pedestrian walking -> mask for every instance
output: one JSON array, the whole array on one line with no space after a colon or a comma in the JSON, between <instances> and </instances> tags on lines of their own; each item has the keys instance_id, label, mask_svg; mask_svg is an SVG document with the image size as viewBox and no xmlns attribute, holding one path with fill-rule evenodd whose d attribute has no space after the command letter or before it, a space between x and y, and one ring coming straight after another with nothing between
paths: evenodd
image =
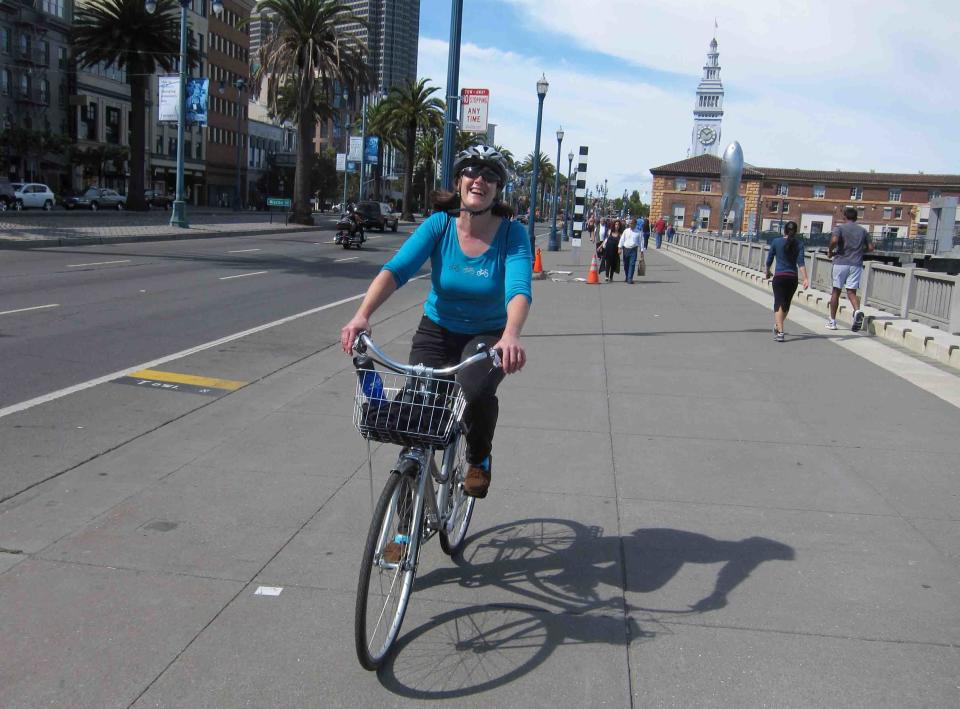
<instances>
[{"instance_id":1,"label":"pedestrian walking","mask_svg":"<svg viewBox=\"0 0 960 709\"><path fill-rule=\"evenodd\" d=\"M642 253L642 233L637 230L637 219L631 218L628 223L628 227L621 233L619 245L623 263L623 268L625 276L625 283L634 284L634 270L637 264L638 251Z\"/></svg>"},{"instance_id":2,"label":"pedestrian walking","mask_svg":"<svg viewBox=\"0 0 960 709\"><path fill-rule=\"evenodd\" d=\"M606 282L611 282L615 274L620 272L619 244L621 235L623 230L623 224L620 220L616 220L609 229L604 245L605 274Z\"/></svg>"},{"instance_id":3,"label":"pedestrian walking","mask_svg":"<svg viewBox=\"0 0 960 709\"><path fill-rule=\"evenodd\" d=\"M802 280L804 290L810 286L805 266L804 250L797 237L797 223L790 221L784 225L784 236L775 238L772 242L766 260L766 278L771 279L774 296L773 306L775 321L774 334L776 341L783 342L785 338L784 323L799 282L798 275ZM771 274L771 268L776 258L775 271Z\"/></svg>"},{"instance_id":4,"label":"pedestrian walking","mask_svg":"<svg viewBox=\"0 0 960 709\"><path fill-rule=\"evenodd\" d=\"M667 227L666 234L667 242L672 243L674 237L676 232L673 224L672 223Z\"/></svg>"},{"instance_id":5,"label":"pedestrian walking","mask_svg":"<svg viewBox=\"0 0 960 709\"><path fill-rule=\"evenodd\" d=\"M860 301L857 293L862 275L864 254L876 250L865 228L857 224L858 212L855 207L846 207L844 211L846 222L833 228L827 255L833 259L832 272L833 286L829 305L830 316L826 324L826 329L837 330L836 318L841 290L845 289L848 300L854 308L852 330L857 333L862 327L864 315L860 307Z\"/></svg>"},{"instance_id":6,"label":"pedestrian walking","mask_svg":"<svg viewBox=\"0 0 960 709\"><path fill-rule=\"evenodd\" d=\"M610 224L609 220L601 219L596 227L597 235L595 252L598 260L598 264L599 272L604 272L606 268L605 263L605 242L610 229Z\"/></svg>"},{"instance_id":7,"label":"pedestrian walking","mask_svg":"<svg viewBox=\"0 0 960 709\"><path fill-rule=\"evenodd\" d=\"M648 244L651 232L651 227L650 218L645 218L640 226L643 234L643 247L645 251L648 247Z\"/></svg>"},{"instance_id":8,"label":"pedestrian walking","mask_svg":"<svg viewBox=\"0 0 960 709\"><path fill-rule=\"evenodd\" d=\"M662 244L663 239L666 228L666 222L665 217L661 216L654 225L655 241L655 245L657 249L660 249Z\"/></svg>"}]
</instances>

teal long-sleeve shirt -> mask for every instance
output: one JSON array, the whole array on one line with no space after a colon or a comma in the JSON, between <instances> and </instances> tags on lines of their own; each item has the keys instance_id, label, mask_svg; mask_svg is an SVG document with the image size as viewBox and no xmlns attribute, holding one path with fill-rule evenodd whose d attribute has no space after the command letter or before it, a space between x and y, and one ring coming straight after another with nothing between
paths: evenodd
<instances>
[{"instance_id":1,"label":"teal long-sleeve shirt","mask_svg":"<svg viewBox=\"0 0 960 709\"><path fill-rule=\"evenodd\" d=\"M531 255L528 235L520 223L503 219L489 249L477 257L466 256L460 248L455 218L439 211L422 223L383 268L392 274L399 289L430 259L432 288L424 306L426 316L449 331L466 334L476 334L501 329L506 325L508 304L515 296L522 295L532 302L531 277Z\"/></svg>"}]
</instances>

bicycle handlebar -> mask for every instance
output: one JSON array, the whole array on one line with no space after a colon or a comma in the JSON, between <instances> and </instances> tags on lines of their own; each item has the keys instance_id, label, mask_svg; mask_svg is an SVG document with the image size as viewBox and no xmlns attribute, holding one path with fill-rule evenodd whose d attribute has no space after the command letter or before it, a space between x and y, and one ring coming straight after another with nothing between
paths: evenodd
<instances>
[{"instance_id":1,"label":"bicycle handlebar","mask_svg":"<svg viewBox=\"0 0 960 709\"><path fill-rule=\"evenodd\" d=\"M432 377L453 375L465 367L489 358L495 367L503 366L499 352L493 348L478 344L478 352L456 365L444 368L432 368L421 365L412 365L401 363L387 356L372 340L367 331L361 331L356 337L351 348L359 354L366 354L368 350L372 353L372 359L388 369L400 374Z\"/></svg>"}]
</instances>

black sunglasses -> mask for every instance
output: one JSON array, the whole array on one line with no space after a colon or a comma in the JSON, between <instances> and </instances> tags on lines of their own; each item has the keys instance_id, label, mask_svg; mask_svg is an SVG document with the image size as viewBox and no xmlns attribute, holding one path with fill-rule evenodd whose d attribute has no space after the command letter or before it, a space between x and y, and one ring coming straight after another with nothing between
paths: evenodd
<instances>
[{"instance_id":1,"label":"black sunglasses","mask_svg":"<svg viewBox=\"0 0 960 709\"><path fill-rule=\"evenodd\" d=\"M490 168L477 165L468 165L461 170L460 174L474 180L481 177L488 183L500 182L500 177L497 172Z\"/></svg>"}]
</instances>

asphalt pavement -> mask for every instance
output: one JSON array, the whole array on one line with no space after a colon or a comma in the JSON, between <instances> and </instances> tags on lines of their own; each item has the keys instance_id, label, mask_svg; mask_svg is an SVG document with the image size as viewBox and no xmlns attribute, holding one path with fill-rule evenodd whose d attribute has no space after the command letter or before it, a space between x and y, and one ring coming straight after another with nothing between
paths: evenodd
<instances>
[{"instance_id":1,"label":"asphalt pavement","mask_svg":"<svg viewBox=\"0 0 960 709\"><path fill-rule=\"evenodd\" d=\"M929 386L917 386L884 366L874 341L846 331L826 332L799 313L787 323L787 342L774 342L769 304L744 294L725 276L706 277L696 265L654 250L639 284L583 285L587 258L566 252L543 254L550 278L534 283L534 305L524 335L530 364L503 383L490 496L478 503L463 557L449 560L434 541L427 547L395 657L376 675L360 669L353 652L353 593L371 506L366 447L349 422L355 376L335 341L356 302L317 303L315 311L158 365L154 375L99 384L0 418L0 549L0 707L414 706L438 700L453 706L883 707L956 706L960 696L960 500L955 469L958 410ZM373 337L394 355L405 356L429 284L418 279L397 293L378 314ZM373 446L373 486L379 488L397 450ZM960 386L953 376L936 380L940 389Z\"/></svg>"}]
</instances>

